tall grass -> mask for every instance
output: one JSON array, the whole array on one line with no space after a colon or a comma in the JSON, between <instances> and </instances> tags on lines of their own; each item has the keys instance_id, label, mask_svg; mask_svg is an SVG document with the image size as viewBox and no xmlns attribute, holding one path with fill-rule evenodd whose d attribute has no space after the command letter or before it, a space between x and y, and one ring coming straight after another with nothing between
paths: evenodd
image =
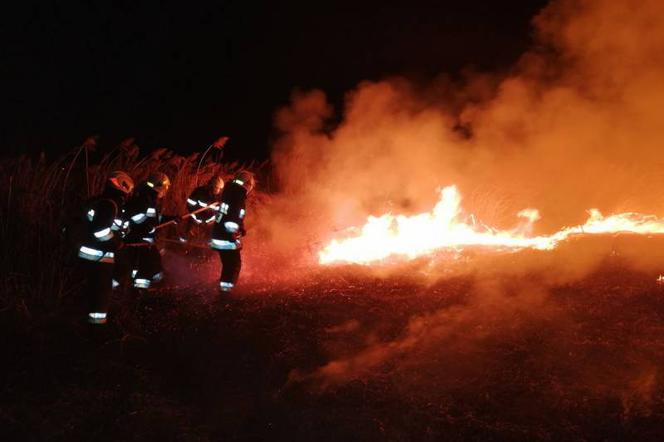
<instances>
[{"instance_id":1,"label":"tall grass","mask_svg":"<svg viewBox=\"0 0 664 442\"><path fill-rule=\"evenodd\" d=\"M69 152L55 159L49 159L42 153L36 157L24 156L0 159L0 240L2 244L0 255L0 311L20 313L25 316L56 311L68 297L76 293L82 286L81 278L75 269L75 253L61 231L70 217L78 211L88 197L100 193L110 172L118 169L127 171L138 184L154 171L164 172L171 178L172 186L163 203L163 212L169 214L183 214L186 199L198 180L199 186L217 173L227 178L243 167L262 174L266 172L266 164L219 163L207 156L196 174L200 152L183 157L163 148L143 154L131 138L105 152L98 151L96 140L91 138Z\"/></svg>"}]
</instances>

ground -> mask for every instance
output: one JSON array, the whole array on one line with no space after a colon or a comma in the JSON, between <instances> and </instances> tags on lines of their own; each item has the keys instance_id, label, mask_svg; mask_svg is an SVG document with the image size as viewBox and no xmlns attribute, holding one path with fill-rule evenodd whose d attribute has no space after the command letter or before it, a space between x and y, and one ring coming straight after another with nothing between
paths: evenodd
<instances>
[{"instance_id":1,"label":"ground","mask_svg":"<svg viewBox=\"0 0 664 442\"><path fill-rule=\"evenodd\" d=\"M377 275L354 266L312 270L305 277L279 285L246 281L231 295L218 295L212 281L184 286L170 285L143 295L125 293L114 296L114 319L104 331L93 334L78 320L76 304L40 318L3 313L5 355L0 418L1 440L228 440L247 441L270 440L406 440L662 440L664 424L664 288L656 283L656 275L634 269L621 259L609 257L580 277L556 281L539 271L492 274L472 271L425 278L404 272Z\"/></svg>"}]
</instances>

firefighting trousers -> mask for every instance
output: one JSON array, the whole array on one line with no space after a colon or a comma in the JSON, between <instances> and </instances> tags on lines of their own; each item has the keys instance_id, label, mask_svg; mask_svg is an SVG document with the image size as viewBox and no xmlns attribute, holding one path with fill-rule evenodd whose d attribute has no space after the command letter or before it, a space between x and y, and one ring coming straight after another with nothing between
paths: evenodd
<instances>
[{"instance_id":1,"label":"firefighting trousers","mask_svg":"<svg viewBox=\"0 0 664 442\"><path fill-rule=\"evenodd\" d=\"M220 281L228 283L236 284L241 270L241 257L240 250L218 250L222 268Z\"/></svg>"},{"instance_id":2,"label":"firefighting trousers","mask_svg":"<svg viewBox=\"0 0 664 442\"><path fill-rule=\"evenodd\" d=\"M127 247L122 249L115 266L114 277L118 282L123 283L129 279L133 280L132 285L137 288L149 288L153 282L158 282L163 277L162 268L161 256L158 249L153 243L147 246L137 247Z\"/></svg>"},{"instance_id":3,"label":"firefighting trousers","mask_svg":"<svg viewBox=\"0 0 664 442\"><path fill-rule=\"evenodd\" d=\"M138 288L148 288L153 282L157 282L163 278L161 256L157 247L153 244L148 247L141 247L137 249L136 272L133 285Z\"/></svg>"},{"instance_id":4,"label":"firefighting trousers","mask_svg":"<svg viewBox=\"0 0 664 442\"><path fill-rule=\"evenodd\" d=\"M81 260L86 280L84 289L88 304L88 315L96 315L101 314L103 317L107 313L110 296L112 289L113 263L104 263L85 260Z\"/></svg>"},{"instance_id":5,"label":"firefighting trousers","mask_svg":"<svg viewBox=\"0 0 664 442\"><path fill-rule=\"evenodd\" d=\"M114 287L122 287L130 285L131 275L133 267L133 261L134 257L129 248L124 248L115 252L115 262L113 272Z\"/></svg>"}]
</instances>

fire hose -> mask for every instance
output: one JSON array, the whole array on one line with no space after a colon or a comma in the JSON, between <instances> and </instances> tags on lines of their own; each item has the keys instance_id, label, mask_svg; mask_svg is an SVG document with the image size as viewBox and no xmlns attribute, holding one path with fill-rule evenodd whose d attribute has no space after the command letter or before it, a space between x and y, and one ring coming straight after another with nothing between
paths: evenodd
<instances>
[{"instance_id":1,"label":"fire hose","mask_svg":"<svg viewBox=\"0 0 664 442\"><path fill-rule=\"evenodd\" d=\"M154 227L155 231L170 225L175 225L201 212L211 209L215 209L218 207L218 203L213 203L207 206L202 207L194 211L182 216L177 219L173 219L166 222L160 224ZM124 247L147 247L151 245L151 243L145 242L140 242L136 243L130 243L124 244Z\"/></svg>"}]
</instances>

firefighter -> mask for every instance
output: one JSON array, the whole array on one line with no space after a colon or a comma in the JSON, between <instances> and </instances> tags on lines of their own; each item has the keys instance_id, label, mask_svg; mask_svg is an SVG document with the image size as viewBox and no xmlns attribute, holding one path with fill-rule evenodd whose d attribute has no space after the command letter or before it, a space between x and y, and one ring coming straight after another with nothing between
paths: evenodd
<instances>
[{"instance_id":1,"label":"firefighter","mask_svg":"<svg viewBox=\"0 0 664 442\"><path fill-rule=\"evenodd\" d=\"M221 203L218 210L209 245L219 253L222 268L219 286L220 290L226 292L231 291L237 282L241 267L241 259L240 252L242 245L240 238L245 235L244 222L246 211L245 205L247 196L252 190L255 184L254 175L246 171L241 171L225 187L221 196Z\"/></svg>"},{"instance_id":2,"label":"firefighter","mask_svg":"<svg viewBox=\"0 0 664 442\"><path fill-rule=\"evenodd\" d=\"M217 211L216 210L219 206L221 197L221 193L224 187L224 183L223 178L219 175L214 175L206 185L197 187L190 195L187 199L187 211L191 213L209 206L213 206L208 210L204 210L200 212L192 214L184 225L183 233L178 237L181 242L186 243L190 237L195 236L200 233L209 231L208 227L214 223Z\"/></svg>"},{"instance_id":3,"label":"firefighter","mask_svg":"<svg viewBox=\"0 0 664 442\"><path fill-rule=\"evenodd\" d=\"M129 221L129 231L125 239L128 258L133 286L138 289L148 289L154 283L161 281L163 274L160 252L155 243L157 227L160 223L169 220L176 221L177 217L170 217L162 216L160 212L160 203L170 187L170 180L165 173L157 172L150 175L148 179L139 186L134 196L126 204L126 215Z\"/></svg>"},{"instance_id":4,"label":"firefighter","mask_svg":"<svg viewBox=\"0 0 664 442\"><path fill-rule=\"evenodd\" d=\"M121 243L120 237L123 226L121 215L122 208L134 188L134 182L128 174L122 171L116 171L111 173L102 194L87 201L84 207L83 219L78 223L81 227L78 244L78 256L82 261L87 276L86 287L86 293L89 299L88 322L93 325L105 324L107 320L109 296L113 285L113 267L116 252Z\"/></svg>"}]
</instances>

